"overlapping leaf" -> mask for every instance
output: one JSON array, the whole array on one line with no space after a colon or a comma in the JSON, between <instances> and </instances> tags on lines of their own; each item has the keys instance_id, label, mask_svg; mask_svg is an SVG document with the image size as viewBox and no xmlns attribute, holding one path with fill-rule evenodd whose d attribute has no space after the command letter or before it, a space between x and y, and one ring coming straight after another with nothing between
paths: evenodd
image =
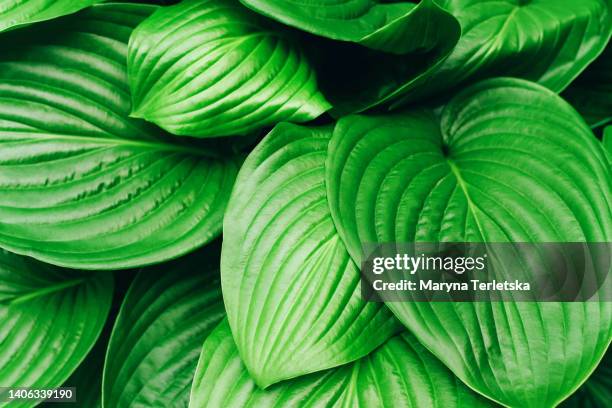
<instances>
[{"instance_id":1,"label":"overlapping leaf","mask_svg":"<svg viewBox=\"0 0 612 408\"><path fill-rule=\"evenodd\" d=\"M497 79L483 82L466 90L447 105L439 120L430 112L417 112L377 117L348 117L338 122L329 148L326 178L329 199L335 223L353 259L360 263L362 242L552 242L610 242L612 238L611 170L600 145L578 114L555 94L535 84L516 79ZM387 304L402 322L463 381L489 397L510 406L538 407L553 406L566 397L583 381L600 359L612 337L612 304L607 302L565 303L506 302L457 303L396 302Z\"/></svg>"},{"instance_id":2,"label":"overlapping leaf","mask_svg":"<svg viewBox=\"0 0 612 408\"><path fill-rule=\"evenodd\" d=\"M493 76L516 76L536 81L557 92L562 90L592 61L603 51L612 33L612 18L609 1L603 0L571 0L560 2L556 0L443 0L438 3L459 20L462 30L461 38L453 51L437 71L396 105L409 101L418 101L422 96L440 93L460 84Z\"/></svg>"},{"instance_id":3,"label":"overlapping leaf","mask_svg":"<svg viewBox=\"0 0 612 408\"><path fill-rule=\"evenodd\" d=\"M103 387L103 405L109 407L187 406L189 392L203 341L224 316L224 311L218 275L218 258L203 250L175 262L143 270L137 275L124 300L112 333L105 361Z\"/></svg>"},{"instance_id":4,"label":"overlapping leaf","mask_svg":"<svg viewBox=\"0 0 612 408\"><path fill-rule=\"evenodd\" d=\"M80 364L96 341L106 320L112 299L113 287L112 275L105 273L82 272L59 269L36 261L0 250L0 387L27 387L48 389L60 386ZM37 401L30 400L19 402L11 402L10 407L30 407L36 405Z\"/></svg>"},{"instance_id":5,"label":"overlapping leaf","mask_svg":"<svg viewBox=\"0 0 612 408\"><path fill-rule=\"evenodd\" d=\"M174 143L159 131L139 121L127 118L130 106L125 64L128 37L134 27L155 9L151 6L131 4L98 5L77 15L9 33L0 39L3 52L0 58L0 247L59 265L97 269L123 268L163 261L189 251L203 244L220 232L222 215L237 171L233 158L213 158L211 151L197 145L187 146Z\"/></svg>"},{"instance_id":6,"label":"overlapping leaf","mask_svg":"<svg viewBox=\"0 0 612 408\"><path fill-rule=\"evenodd\" d=\"M608 406L612 400L612 351L609 350L604 357L596 369L586 382L582 385L578 391L560 405L561 408L596 408Z\"/></svg>"},{"instance_id":7,"label":"overlapping leaf","mask_svg":"<svg viewBox=\"0 0 612 408\"><path fill-rule=\"evenodd\" d=\"M612 47L608 47L597 60L586 69L571 85L564 93L563 95L583 116L589 125L594 128L604 125L612 121Z\"/></svg>"},{"instance_id":8,"label":"overlapping leaf","mask_svg":"<svg viewBox=\"0 0 612 408\"><path fill-rule=\"evenodd\" d=\"M230 323L242 358L257 383L264 387L282 380L347 363L365 355L389 338L399 327L390 312L380 303L366 303L361 299L358 267L351 260L334 227L329 211L324 181L326 148L331 136L331 127L307 128L289 124L279 124L250 155L241 169L225 218L221 269L224 298Z\"/></svg>"},{"instance_id":9,"label":"overlapping leaf","mask_svg":"<svg viewBox=\"0 0 612 408\"><path fill-rule=\"evenodd\" d=\"M305 56L288 36L257 15L250 12L234 0L186 0L177 5L160 9L135 30L130 41L128 60L130 85L132 92L133 116L144 118L175 134L205 137L241 135L284 120L300 122L315 118L327 110L329 105L318 89L315 73Z\"/></svg>"},{"instance_id":10,"label":"overlapping leaf","mask_svg":"<svg viewBox=\"0 0 612 408\"><path fill-rule=\"evenodd\" d=\"M84 8L103 1L104 0L7 0L3 0L0 4L0 32L18 26L42 21L51 19L76 12Z\"/></svg>"},{"instance_id":11,"label":"overlapping leaf","mask_svg":"<svg viewBox=\"0 0 612 408\"><path fill-rule=\"evenodd\" d=\"M190 404L190 408L219 407L377 407L405 407L409 408L432 407L467 407L471 408L493 406L488 401L471 391L409 334L404 334L394 337L370 355L351 364L274 385L267 390L260 390L249 376L241 361L226 320L224 320L205 341L194 380Z\"/></svg>"}]
</instances>

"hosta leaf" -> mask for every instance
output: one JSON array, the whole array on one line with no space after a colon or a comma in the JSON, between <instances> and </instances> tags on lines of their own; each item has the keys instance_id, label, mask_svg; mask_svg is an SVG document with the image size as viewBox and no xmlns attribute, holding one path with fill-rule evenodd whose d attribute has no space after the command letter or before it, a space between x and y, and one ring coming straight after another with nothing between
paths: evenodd
<instances>
[{"instance_id":1,"label":"hosta leaf","mask_svg":"<svg viewBox=\"0 0 612 408\"><path fill-rule=\"evenodd\" d=\"M97 3L101 3L104 0L3 0L0 4L0 31L2 31L22 25L48 20L76 12L82 9Z\"/></svg>"},{"instance_id":2,"label":"hosta leaf","mask_svg":"<svg viewBox=\"0 0 612 408\"><path fill-rule=\"evenodd\" d=\"M124 300L112 333L106 357L103 385L103 405L109 407L187 406L193 376L203 341L224 316L224 312L218 275L218 259L205 250L200 251L174 262L142 270L134 280Z\"/></svg>"},{"instance_id":3,"label":"hosta leaf","mask_svg":"<svg viewBox=\"0 0 612 408\"><path fill-rule=\"evenodd\" d=\"M128 63L133 105L133 116L144 118L175 134L207 137L245 134L271 124L285 120L300 122L316 118L330 107L317 88L315 73L306 58L293 41L271 24L243 7L235 0L186 0L177 5L160 9L135 30L130 40Z\"/></svg>"},{"instance_id":4,"label":"hosta leaf","mask_svg":"<svg viewBox=\"0 0 612 408\"><path fill-rule=\"evenodd\" d=\"M603 143L604 149L606 152L608 156L608 160L612 163L612 126L609 126L605 128L603 138Z\"/></svg>"},{"instance_id":5,"label":"hosta leaf","mask_svg":"<svg viewBox=\"0 0 612 408\"><path fill-rule=\"evenodd\" d=\"M596 61L587 68L571 85L562 95L580 112L587 122L593 128L604 125L612 120L612 46L609 46Z\"/></svg>"},{"instance_id":6,"label":"hosta leaf","mask_svg":"<svg viewBox=\"0 0 612 408\"><path fill-rule=\"evenodd\" d=\"M259 389L250 377L241 361L226 320L224 320L205 341L194 380L190 404L191 408L218 407L396 407L416 408L421 407L484 407L493 405L469 389L410 335L405 334L394 337L370 355L350 364L277 384L266 390Z\"/></svg>"},{"instance_id":7,"label":"hosta leaf","mask_svg":"<svg viewBox=\"0 0 612 408\"><path fill-rule=\"evenodd\" d=\"M436 33L458 26L457 20L441 8L432 0L422 0L419 5L408 2L386 3L369 0L357 0L349 1L333 0L317 1L309 0L298 2L287 0L240 0L243 4L266 16L286 24L326 38L357 43L376 50L399 54L430 49L437 45ZM434 30L429 26L430 22L443 23Z\"/></svg>"},{"instance_id":8,"label":"hosta leaf","mask_svg":"<svg viewBox=\"0 0 612 408\"><path fill-rule=\"evenodd\" d=\"M337 228L354 260L359 263L362 257L360 243L393 242L507 242L612 242L611 171L600 144L577 113L559 97L539 85L516 79L496 79L482 82L464 91L446 106L439 120L430 112L416 112L376 117L354 116L339 120L329 147L326 179L332 214ZM572 392L591 371L607 347L612 335L612 302L565 303L505 302L447 303L394 302L387 304L400 320L461 379L476 390L508 406L535 407L553 406Z\"/></svg>"},{"instance_id":9,"label":"hosta leaf","mask_svg":"<svg viewBox=\"0 0 612 408\"><path fill-rule=\"evenodd\" d=\"M0 250L0 387L27 387L48 389L60 386L80 364L96 341L106 320L112 299L113 281L111 274L65 270ZM36 405L36 400L12 402L11 407L30 407Z\"/></svg>"},{"instance_id":10,"label":"hosta leaf","mask_svg":"<svg viewBox=\"0 0 612 408\"><path fill-rule=\"evenodd\" d=\"M560 405L561 408L595 408L611 406L612 401L612 350L609 350L604 357L596 369L586 382L582 385L578 391Z\"/></svg>"},{"instance_id":11,"label":"hosta leaf","mask_svg":"<svg viewBox=\"0 0 612 408\"><path fill-rule=\"evenodd\" d=\"M199 247L220 232L222 216L237 169L233 160L212 158L210 151L202 147L173 144L159 131L140 121L127 119L130 106L125 64L128 39L133 27L154 10L153 6L130 4L97 5L75 16L9 33L0 39L3 51L0 60L0 247L59 265L91 269L123 268L163 261Z\"/></svg>"},{"instance_id":12,"label":"hosta leaf","mask_svg":"<svg viewBox=\"0 0 612 408\"><path fill-rule=\"evenodd\" d=\"M425 94L433 94L445 91L454 86L477 79L503 75L520 77L536 81L557 92L563 90L605 47L612 32L612 19L609 0L569 0L561 2L557 0L443 0L438 3L458 19L462 28L462 35L456 47L440 68L405 99L415 101Z\"/></svg>"},{"instance_id":13,"label":"hosta leaf","mask_svg":"<svg viewBox=\"0 0 612 408\"><path fill-rule=\"evenodd\" d=\"M279 124L249 156L241 170L225 216L221 269L224 298L229 320L242 358L257 383L263 387L282 380L347 363L365 355L389 338L399 327L394 317L382 304L366 303L361 299L358 268L351 260L333 225L326 198L324 165L327 145L331 136L331 127L307 128L289 124Z\"/></svg>"}]
</instances>

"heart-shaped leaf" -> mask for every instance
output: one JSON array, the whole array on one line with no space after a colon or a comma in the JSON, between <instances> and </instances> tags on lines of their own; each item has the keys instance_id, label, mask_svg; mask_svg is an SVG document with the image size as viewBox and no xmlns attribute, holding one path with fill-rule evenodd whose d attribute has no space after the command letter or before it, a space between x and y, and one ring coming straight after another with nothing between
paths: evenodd
<instances>
[{"instance_id":1,"label":"heart-shaped leaf","mask_svg":"<svg viewBox=\"0 0 612 408\"><path fill-rule=\"evenodd\" d=\"M3 0L0 5L0 32L15 27L22 25L48 20L76 12L91 5L102 2L104 0Z\"/></svg>"},{"instance_id":2,"label":"heart-shaped leaf","mask_svg":"<svg viewBox=\"0 0 612 408\"><path fill-rule=\"evenodd\" d=\"M161 8L135 30L130 40L128 63L133 105L132 116L144 118L175 134L205 137L241 135L284 120L302 122L315 118L327 110L329 105L317 88L316 75L306 58L293 41L267 21L252 13L233 0L186 0L174 6Z\"/></svg>"},{"instance_id":3,"label":"heart-shaped leaf","mask_svg":"<svg viewBox=\"0 0 612 408\"><path fill-rule=\"evenodd\" d=\"M394 334L401 326L383 304L365 303L361 298L358 267L351 260L333 225L326 197L324 165L328 143L331 137L331 127L307 128L284 123L277 126L248 157L239 174L225 218L221 268L224 299L230 324L243 360L257 383L264 388L279 381L350 362L367 354Z\"/></svg>"},{"instance_id":4,"label":"heart-shaped leaf","mask_svg":"<svg viewBox=\"0 0 612 408\"><path fill-rule=\"evenodd\" d=\"M458 85L477 79L498 76L516 76L536 81L556 92L563 90L581 71L603 51L612 33L612 18L609 1L603 0L569 0L561 2L557 0L442 0L439 4L457 18L461 24L462 34L457 46L436 72L431 75L403 100L397 102L396 106L408 101L417 101L424 95L438 94Z\"/></svg>"},{"instance_id":5,"label":"heart-shaped leaf","mask_svg":"<svg viewBox=\"0 0 612 408\"><path fill-rule=\"evenodd\" d=\"M142 270L134 280L124 300L114 326L106 356L103 385L103 406L114 407L186 406L189 399L189 392L203 341L225 315L221 295L218 273L218 256L212 256L208 248L174 262Z\"/></svg>"},{"instance_id":6,"label":"heart-shaped leaf","mask_svg":"<svg viewBox=\"0 0 612 408\"><path fill-rule=\"evenodd\" d=\"M582 115L590 126L594 128L607 124L612 120L612 46L609 46L598 58L595 62L588 67L566 90L563 95Z\"/></svg>"},{"instance_id":7,"label":"heart-shaped leaf","mask_svg":"<svg viewBox=\"0 0 612 408\"><path fill-rule=\"evenodd\" d=\"M80 364L96 341L103 327L111 305L113 290L112 274L65 270L0 250L0 387L27 387L48 389L60 386ZM33 400L18 402L11 402L10 407L31 407L39 403Z\"/></svg>"},{"instance_id":8,"label":"heart-shaped leaf","mask_svg":"<svg viewBox=\"0 0 612 408\"><path fill-rule=\"evenodd\" d=\"M560 405L560 408L596 408L609 406L612 401L612 350L609 350L600 363L597 368L585 383L567 400Z\"/></svg>"},{"instance_id":9,"label":"heart-shaped leaf","mask_svg":"<svg viewBox=\"0 0 612 408\"><path fill-rule=\"evenodd\" d=\"M177 144L157 130L140 121L127 118L130 106L125 64L128 38L134 26L154 10L152 6L132 4L97 5L74 16L9 33L1 38L0 75L0 246L15 252L28 255L55 264L77 268L98 269L125 268L158 262L178 256L204 244L220 232L223 213L238 166L232 159L213 158L211 151L202 147Z\"/></svg>"},{"instance_id":10,"label":"heart-shaped leaf","mask_svg":"<svg viewBox=\"0 0 612 408\"><path fill-rule=\"evenodd\" d=\"M353 407L405 407L409 408L430 407L485 407L494 405L471 391L408 333L394 337L371 354L351 364L277 384L266 390L258 388L247 372L241 361L226 320L224 319L205 341L194 380L190 404L191 408L218 407Z\"/></svg>"},{"instance_id":11,"label":"heart-shaped leaf","mask_svg":"<svg viewBox=\"0 0 612 408\"><path fill-rule=\"evenodd\" d=\"M457 96L445 108L439 120L431 112L416 112L376 117L349 116L338 122L331 140L326 164L328 196L335 224L353 259L358 263L362 260L361 243L421 242L612 242L611 171L600 144L578 114L559 97L539 85L516 79L496 79L479 83ZM582 382L602 356L612 336L612 302L594 302L582 303L491 302L461 303L393 302L387 305L422 343L445 363L463 381L483 394L508 406L537 407L553 406L566 397Z\"/></svg>"}]
</instances>

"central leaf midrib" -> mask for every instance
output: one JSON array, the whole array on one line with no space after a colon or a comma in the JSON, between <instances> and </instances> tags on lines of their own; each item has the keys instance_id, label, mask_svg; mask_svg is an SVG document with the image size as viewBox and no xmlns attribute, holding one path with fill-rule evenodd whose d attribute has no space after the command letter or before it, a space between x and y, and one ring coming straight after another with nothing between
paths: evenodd
<instances>
[{"instance_id":1,"label":"central leaf midrib","mask_svg":"<svg viewBox=\"0 0 612 408\"><path fill-rule=\"evenodd\" d=\"M461 189L466 199L468 205L468 209L471 213L476 223L479 232L484 243L485 237L484 230L476 214L478 207L472 200L468 191L467 182L464 180L458 167L453 161L452 159L447 158L447 162L455 178L457 183ZM465 234L468 231L464 231Z\"/></svg>"},{"instance_id":2,"label":"central leaf midrib","mask_svg":"<svg viewBox=\"0 0 612 408\"><path fill-rule=\"evenodd\" d=\"M87 278L79 278L61 282L47 287L37 289L31 292L21 295L10 298L6 301L9 305L22 304L37 298L48 295L80 285L86 282Z\"/></svg>"}]
</instances>

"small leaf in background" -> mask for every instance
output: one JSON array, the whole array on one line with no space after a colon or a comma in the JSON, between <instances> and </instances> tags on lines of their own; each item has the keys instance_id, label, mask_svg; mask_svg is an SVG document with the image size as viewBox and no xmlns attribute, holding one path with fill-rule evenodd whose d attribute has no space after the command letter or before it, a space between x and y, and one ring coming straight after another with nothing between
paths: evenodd
<instances>
[{"instance_id":1,"label":"small leaf in background","mask_svg":"<svg viewBox=\"0 0 612 408\"><path fill-rule=\"evenodd\" d=\"M406 333L394 337L366 357L347 365L276 384L265 391L258 388L247 372L241 361L226 319L210 335L204 343L194 380L190 403L190 408L221 407L324 407L328 406L359 407L400 407L413 408L430 407L459 408L493 407L494 405L469 389L410 335Z\"/></svg>"},{"instance_id":2,"label":"small leaf in background","mask_svg":"<svg viewBox=\"0 0 612 408\"><path fill-rule=\"evenodd\" d=\"M223 213L237 172L238 161L231 157L218 158L209 148L177 143L144 122L127 118L130 104L125 65L128 38L133 28L156 8L151 6L135 4L110 4L95 6L75 16L9 33L17 35L0 37L3 51L0 57L0 231L0 247L54 264L76 268L95 269L129 268L162 261L179 256L204 244L220 233Z\"/></svg>"},{"instance_id":3,"label":"small leaf in background","mask_svg":"<svg viewBox=\"0 0 612 408\"><path fill-rule=\"evenodd\" d=\"M97 3L101 3L104 0L7 0L3 0L0 4L0 32L9 29L20 26L52 19L65 15L74 13L82 9Z\"/></svg>"},{"instance_id":4,"label":"small leaf in background","mask_svg":"<svg viewBox=\"0 0 612 408\"><path fill-rule=\"evenodd\" d=\"M608 48L565 90L562 96L572 104L582 115L587 122L593 129L608 124L612 119L612 46L608 46Z\"/></svg>"},{"instance_id":5,"label":"small leaf in background","mask_svg":"<svg viewBox=\"0 0 612 408\"><path fill-rule=\"evenodd\" d=\"M0 387L27 387L48 389L60 386L71 375L88 353L98 338L108 315L113 295L113 279L110 273L82 272L62 269L0 250ZM31 407L37 404L35 400L12 402L10 407Z\"/></svg>"},{"instance_id":6,"label":"small leaf in background","mask_svg":"<svg viewBox=\"0 0 612 408\"><path fill-rule=\"evenodd\" d=\"M175 134L202 137L242 135L281 121L304 122L315 118L329 109L329 104L318 90L315 72L297 45L288 35L254 13L250 12L234 0L186 0L177 5L161 8L135 30L130 40L128 68L133 105L132 116L144 118Z\"/></svg>"},{"instance_id":7,"label":"small leaf in background","mask_svg":"<svg viewBox=\"0 0 612 408\"><path fill-rule=\"evenodd\" d=\"M337 228L355 262L361 263L361 242L612 242L611 171L600 144L578 114L558 96L539 85L522 80L501 78L482 82L463 91L446 106L439 119L430 112L418 111L386 116L353 116L339 120L330 143L326 165L326 180L331 211ZM386 304L413 334L467 384L487 396L508 406L550 407L567 397L591 372L607 348L612 334L612 303L592 301L583 303L489 302L460 303L392 302Z\"/></svg>"},{"instance_id":8,"label":"small leaf in background","mask_svg":"<svg viewBox=\"0 0 612 408\"><path fill-rule=\"evenodd\" d=\"M443 0L438 3L459 20L462 30L462 35L454 50L435 73L431 75L403 100L396 102L396 106L421 100L423 96L440 94L459 85L494 76L514 76L536 81L556 92L562 91L581 71L603 51L612 33L612 12L610 3L602 0L545 0L541 1L527 0Z\"/></svg>"},{"instance_id":9,"label":"small leaf in background","mask_svg":"<svg viewBox=\"0 0 612 408\"><path fill-rule=\"evenodd\" d=\"M347 363L364 356L391 337L401 326L382 303L366 303L361 298L358 267L351 260L334 227L329 211L324 183L326 150L332 131L331 127L308 128L290 124L279 124L254 150L243 165L225 217L221 270L224 298L230 323L243 359L255 381L263 388L282 380Z\"/></svg>"},{"instance_id":10,"label":"small leaf in background","mask_svg":"<svg viewBox=\"0 0 612 408\"><path fill-rule=\"evenodd\" d=\"M122 407L187 406L193 376L203 341L225 315L219 279L219 260L212 247L197 252L175 261L154 267L142 269L133 282L124 300L114 326L106 355L103 385L103 406L118 408Z\"/></svg>"}]
</instances>

